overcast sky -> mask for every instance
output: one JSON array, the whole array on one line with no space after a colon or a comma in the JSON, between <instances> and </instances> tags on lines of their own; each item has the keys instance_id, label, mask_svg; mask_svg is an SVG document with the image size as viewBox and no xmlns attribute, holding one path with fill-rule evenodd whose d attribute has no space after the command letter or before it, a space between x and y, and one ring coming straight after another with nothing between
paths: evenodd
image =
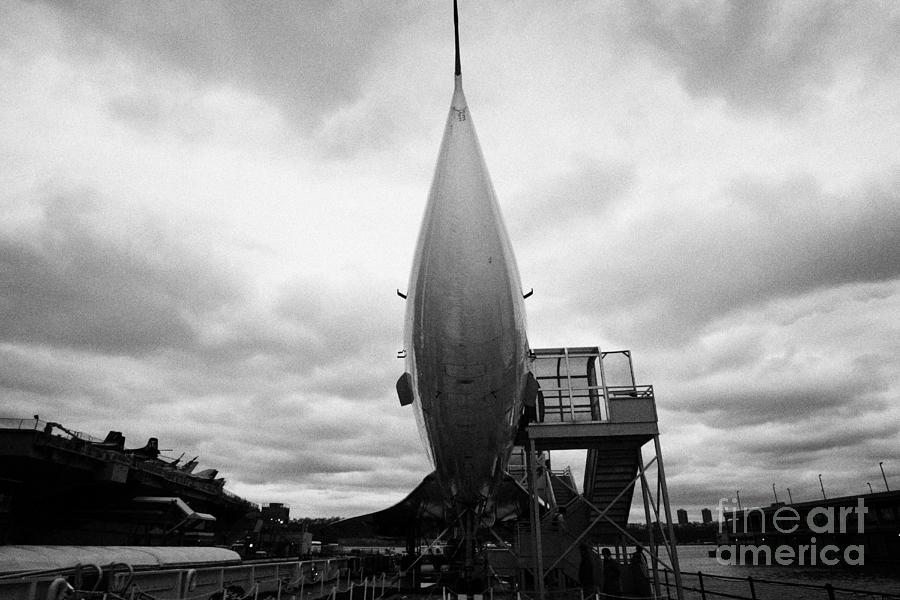
<instances>
[{"instance_id":1,"label":"overcast sky","mask_svg":"<svg viewBox=\"0 0 900 600\"><path fill-rule=\"evenodd\" d=\"M395 398L404 307L394 290L405 286L453 85L452 11L448 2L55 2L0 3L0 417L35 415L99 436L120 429L134 448L153 435L166 447L220 470L231 490L255 502L286 502L295 516L355 515L397 502L430 471L411 414ZM883 488L878 461L900 490L900 5L893 2L610 3L464 2L460 6L463 78L469 102L526 287L536 292L526 303L532 347L595 345L633 350L637 379L655 385L672 506L697 511L740 489L743 504L769 503L773 485L796 501L819 497L819 472L830 496Z\"/></svg>"}]
</instances>

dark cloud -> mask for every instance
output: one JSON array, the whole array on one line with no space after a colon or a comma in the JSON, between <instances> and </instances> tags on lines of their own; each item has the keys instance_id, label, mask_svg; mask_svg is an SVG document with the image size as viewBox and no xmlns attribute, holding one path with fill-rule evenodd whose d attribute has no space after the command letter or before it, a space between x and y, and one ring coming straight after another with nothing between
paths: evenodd
<instances>
[{"instance_id":1,"label":"dark cloud","mask_svg":"<svg viewBox=\"0 0 900 600\"><path fill-rule=\"evenodd\" d=\"M16 401L7 394L17 393L28 403L33 402L35 396L55 397L62 396L79 396L86 393L96 393L97 390L92 379L68 365L60 364L40 351L22 349L9 345L0 346L0 387L4 392L7 405Z\"/></svg>"},{"instance_id":2,"label":"dark cloud","mask_svg":"<svg viewBox=\"0 0 900 600\"><path fill-rule=\"evenodd\" d=\"M364 354L394 337L399 344L402 339L402 316L403 304L397 299L396 303L388 296L393 290L387 281L369 276L357 278L351 277L340 277L327 281L295 282L284 287L273 312L282 320L312 329L312 341L313 361L325 356L330 363L337 358Z\"/></svg>"},{"instance_id":3,"label":"dark cloud","mask_svg":"<svg viewBox=\"0 0 900 600\"><path fill-rule=\"evenodd\" d=\"M788 457L787 464L794 468L809 460L811 456L824 453L833 456L851 449L864 449L868 442L875 439L894 440L900 432L900 424L890 421L884 421L871 424L866 424L857 419L852 428L840 427L836 429L834 427L815 430L805 425L801 425L787 435L779 437L769 436L763 439L757 439L743 445L742 451L753 456L754 460L766 463L771 460L777 461L779 457Z\"/></svg>"},{"instance_id":4,"label":"dark cloud","mask_svg":"<svg viewBox=\"0 0 900 600\"><path fill-rule=\"evenodd\" d=\"M345 400L314 394L303 390L286 391L278 398L221 397L210 402L186 400L176 407L157 411L161 414L174 410L180 418L165 428L165 435L174 446L192 447L201 451L205 464L215 465L224 475L243 485L283 485L308 486L319 485L337 490L378 488L401 489L404 482L417 483L427 470L411 414L403 410L389 397L376 400ZM203 427L199 429L194 425L202 419ZM377 419L368 420L376 413Z\"/></svg>"},{"instance_id":5,"label":"dark cloud","mask_svg":"<svg viewBox=\"0 0 900 600\"><path fill-rule=\"evenodd\" d=\"M3 236L0 245L0 339L11 342L83 348L102 353L139 355L165 348L183 348L196 343L198 333L196 319L242 298L242 291L225 266L197 253L151 224L139 237L129 239L115 231L117 223L105 223L94 200L84 196L57 196L42 203L42 217L32 229Z\"/></svg>"},{"instance_id":6,"label":"dark cloud","mask_svg":"<svg viewBox=\"0 0 900 600\"><path fill-rule=\"evenodd\" d=\"M337 359L325 369L318 369L308 381L309 389L318 393L341 398L354 398L371 400L384 398L385 392L394 389L395 382L403 371L403 364L399 359L395 363L379 360L374 360L374 356L392 356L383 351L376 354L358 354L353 359L341 361ZM397 349L403 344L397 343Z\"/></svg>"},{"instance_id":7,"label":"dark cloud","mask_svg":"<svg viewBox=\"0 0 900 600\"><path fill-rule=\"evenodd\" d=\"M898 459L898 452L877 453L862 437L871 434L893 442L896 448L896 427L893 432L888 423L836 427L833 423L823 426L816 420L818 428L815 432L809 426L804 433L802 423L796 424L796 428L765 432L757 428L742 428L736 423L735 431L718 443L714 438L705 437L701 445L682 448L675 458L672 451L666 452L666 468L671 499L676 506L714 507L719 498L735 498L734 490L739 489L745 506L766 505L772 501L771 483L775 483L780 499L787 500L786 487L791 488L794 501L805 501L820 497L818 474L822 473L829 496L847 495L867 491L865 481L879 482L878 460L886 459L889 463Z\"/></svg>"},{"instance_id":8,"label":"dark cloud","mask_svg":"<svg viewBox=\"0 0 900 600\"><path fill-rule=\"evenodd\" d=\"M310 443L308 448L298 448L289 454L278 454L267 447L261 449L249 443L232 445L230 453L219 456L217 462L245 484L292 483L298 485L316 482L326 486L343 487L366 489L402 489L402 481L386 479L379 476L392 464L393 456L373 454L382 451L382 447L367 448L368 453L348 445L343 452L331 445ZM427 474L423 470L393 469L394 473L413 482ZM406 448L407 452L416 452L419 448ZM336 475L346 476L339 479Z\"/></svg>"},{"instance_id":9,"label":"dark cloud","mask_svg":"<svg viewBox=\"0 0 900 600\"><path fill-rule=\"evenodd\" d=\"M268 2L261 6L251 3L192 2L188 4L171 1L149 5L126 3L62 2L50 3L69 18L68 41L72 49L88 56L110 52L147 53L142 62L153 65L152 59L187 71L202 81L215 84L222 83L252 90L271 99L304 128L315 130L326 116L359 99L363 84L384 49L396 37L398 28L416 15L407 11L402 18L378 3ZM158 117L161 108L152 100L120 101L112 106L117 115L143 120Z\"/></svg>"},{"instance_id":10,"label":"dark cloud","mask_svg":"<svg viewBox=\"0 0 900 600\"><path fill-rule=\"evenodd\" d=\"M891 382L868 360L858 360L837 370L822 368L807 369L799 374L796 361L788 360L768 366L761 354L754 368L749 369L745 366L738 371L720 372L705 386L703 380L690 382L691 391L668 405L668 410L691 412L696 420L714 429L722 428L731 429L736 422L743 426L768 423L782 423L801 419L806 420L841 410L853 409L857 417L869 411L884 411L884 406L870 399L875 396L890 389ZM721 385L722 380L739 381L741 377L747 379L726 394L722 394Z\"/></svg>"},{"instance_id":11,"label":"dark cloud","mask_svg":"<svg viewBox=\"0 0 900 600\"><path fill-rule=\"evenodd\" d=\"M548 285L570 295L565 300L577 314L600 314L617 338L628 339L650 334L657 343L678 343L721 316L743 308L758 307L774 299L792 297L851 284L889 282L900 276L900 182L871 186L854 195L830 195L807 177L779 183L736 182L706 206L666 205L640 217L607 224L601 235L591 236L587 226L571 235L586 256L598 258L581 262L579 266L561 265L553 274L558 280Z\"/></svg>"},{"instance_id":12,"label":"dark cloud","mask_svg":"<svg viewBox=\"0 0 900 600\"><path fill-rule=\"evenodd\" d=\"M850 381L863 386L858 390L853 385L841 386L842 401L828 395L827 390L805 381L798 368L798 381L789 380L782 385L793 392L778 394L778 376L770 382L761 377L763 385L748 382L746 393L725 392L722 384L717 402L704 402L706 411L679 411L680 405L691 401L688 395L667 404L660 414L667 470L671 475L670 490L677 502L704 506L716 500L703 497L722 493L715 489L716 484L725 490L741 489L747 503L751 504L770 493L766 481L776 481L782 495L786 486L792 487L795 499L806 499L818 489L817 474L824 473L831 495L863 491L867 471L877 467L878 460L893 460L900 454L896 443L900 435L900 425L892 402L882 401L866 407L866 397L892 398L892 390L887 387L874 393L861 377ZM834 370L833 382L856 372L858 363ZM812 392L808 403L794 401L805 390ZM896 382L896 375L880 383L892 386ZM692 389L693 382L687 381L682 387Z\"/></svg>"},{"instance_id":13,"label":"dark cloud","mask_svg":"<svg viewBox=\"0 0 900 600\"><path fill-rule=\"evenodd\" d=\"M216 320L217 336L199 344L194 353L183 358L186 367L179 388L200 394L203 389L239 389L265 373L265 380L253 384L265 389L274 384L278 395L287 381L300 382L305 392L343 398L373 399L394 388L393 382L402 370L402 364L391 362L402 345L403 304L392 294L393 288L380 278L348 276L344 278L295 280L283 286L277 295L273 305L260 308L241 306L228 314L227 321ZM206 373L205 377L198 379L197 372Z\"/></svg>"},{"instance_id":14,"label":"dark cloud","mask_svg":"<svg viewBox=\"0 0 900 600\"><path fill-rule=\"evenodd\" d=\"M885 185L873 185L855 195L838 196L824 192L816 182L805 178L774 185L742 182L733 185L732 194L740 205L756 213L753 224L762 231L751 239L737 240L738 244L755 244L754 254L766 260L776 292L800 293L824 286L830 287L851 283L889 281L900 275L900 182L896 179ZM787 266L780 266L776 260L778 255L788 260Z\"/></svg>"},{"instance_id":15,"label":"dark cloud","mask_svg":"<svg viewBox=\"0 0 900 600\"><path fill-rule=\"evenodd\" d=\"M148 217L135 217L136 222L123 221L106 209L103 200L87 194L56 197L40 202L41 216L35 223L0 240L0 340L20 345L78 349L100 355L156 356L172 362L169 383L191 393L241 384L237 380L252 373L306 375L328 365L312 384L348 395L391 384L383 363L369 360L372 355L393 356L402 341L402 303L389 296L390 285L382 281L375 287L385 292L373 300L371 280L293 282L284 288L274 308L256 304L246 290L246 274L210 257L206 245L192 246L182 233ZM46 375L47 365L35 365L41 375L19 375L19 384L33 386Z\"/></svg>"},{"instance_id":16,"label":"dark cloud","mask_svg":"<svg viewBox=\"0 0 900 600\"><path fill-rule=\"evenodd\" d=\"M771 1L756 2L684 3L657 2L632 5L632 32L654 49L662 60L674 68L691 94L702 96L722 96L732 105L741 109L793 112L804 108L812 102L830 85L839 66L853 61L864 68L897 68L895 46L900 24L900 14L892 5L871 3L855 4L827 2L789 4Z\"/></svg>"}]
</instances>

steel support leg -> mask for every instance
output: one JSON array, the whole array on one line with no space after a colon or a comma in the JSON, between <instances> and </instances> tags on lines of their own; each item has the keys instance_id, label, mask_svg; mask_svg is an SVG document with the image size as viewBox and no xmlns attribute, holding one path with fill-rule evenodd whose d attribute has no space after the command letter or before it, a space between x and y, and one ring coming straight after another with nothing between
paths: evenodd
<instances>
[{"instance_id":1,"label":"steel support leg","mask_svg":"<svg viewBox=\"0 0 900 600\"><path fill-rule=\"evenodd\" d=\"M538 600L544 600L545 596L544 587L543 554L541 531L539 496L537 486L537 476L536 453L534 440L529 438L527 454L529 477L529 485L531 494L531 524L532 542L534 554L534 565L535 589Z\"/></svg>"},{"instance_id":2,"label":"steel support leg","mask_svg":"<svg viewBox=\"0 0 900 600\"><path fill-rule=\"evenodd\" d=\"M681 577L680 566L678 561L675 534L672 520L664 468L661 452L661 446L659 440L659 435L653 437L658 467L658 475L666 519L670 548L670 558L672 562L676 587L676 591L678 600L684 600L683 587Z\"/></svg>"},{"instance_id":3,"label":"steel support leg","mask_svg":"<svg viewBox=\"0 0 900 600\"><path fill-rule=\"evenodd\" d=\"M659 564L658 559L658 549L655 540L651 515L650 510L650 503L648 485L645 472L642 453L640 448L637 448L637 454L641 480L641 486L645 516L649 540L652 570L653 572L654 594L654 598L659 598L661 597L658 573Z\"/></svg>"}]
</instances>

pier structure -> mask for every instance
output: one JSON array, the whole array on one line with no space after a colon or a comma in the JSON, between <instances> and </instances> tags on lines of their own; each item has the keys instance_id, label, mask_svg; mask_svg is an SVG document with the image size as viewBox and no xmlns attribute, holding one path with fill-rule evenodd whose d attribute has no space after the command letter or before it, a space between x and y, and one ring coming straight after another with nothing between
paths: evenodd
<instances>
[{"instance_id":1,"label":"pier structure","mask_svg":"<svg viewBox=\"0 0 900 600\"><path fill-rule=\"evenodd\" d=\"M870 565L897 565L900 561L900 491L885 491L800 502L777 502L768 506L736 509L732 507L726 510L720 505L721 526L718 549L719 553L734 553L733 557L726 554L724 558L742 565L748 552L754 557L763 552L768 558L768 563L773 564L776 551L781 551L781 557L790 555L790 565L806 560L805 564L852 564L856 561Z\"/></svg>"},{"instance_id":2,"label":"pier structure","mask_svg":"<svg viewBox=\"0 0 900 600\"><path fill-rule=\"evenodd\" d=\"M533 371L540 390L534 407L526 407L530 422L521 430L510 468L530 492L530 516L527 527L519 525L514 546L520 574L530 573L536 597L546 598L546 582L579 581L579 566L590 552L596 562L596 547L612 546L620 563L627 564L624 547L644 545L626 529L634 495L639 492L649 536L650 576L656 598L664 595L658 574L667 569L675 574L677 597L682 598L680 574L652 385L636 385L630 350L602 351L596 347L533 349ZM571 470L553 471L548 453L561 450L586 450L583 489L578 491Z\"/></svg>"}]
</instances>

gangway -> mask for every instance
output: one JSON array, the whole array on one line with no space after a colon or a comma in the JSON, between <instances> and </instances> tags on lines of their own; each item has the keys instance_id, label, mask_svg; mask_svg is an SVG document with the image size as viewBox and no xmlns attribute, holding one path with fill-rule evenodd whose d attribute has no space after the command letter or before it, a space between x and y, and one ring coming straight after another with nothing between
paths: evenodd
<instances>
[{"instance_id":1,"label":"gangway","mask_svg":"<svg viewBox=\"0 0 900 600\"><path fill-rule=\"evenodd\" d=\"M620 557L626 545L644 545L627 531L627 526L633 498L639 483L648 535L655 597L662 597L663 591L658 574L667 569L675 574L677 597L683 599L673 525L663 464L653 386L636 384L630 350L602 351L597 347L532 349L533 371L540 389L530 423L523 428L517 440L527 473L532 502L530 536L520 541L519 555L532 562L528 569L543 576L535 577L535 595L544 597L544 580L554 569L577 563L582 546L613 546ZM551 450L586 450L585 474L581 494L574 487L570 472L558 473L545 468Z\"/></svg>"}]
</instances>

